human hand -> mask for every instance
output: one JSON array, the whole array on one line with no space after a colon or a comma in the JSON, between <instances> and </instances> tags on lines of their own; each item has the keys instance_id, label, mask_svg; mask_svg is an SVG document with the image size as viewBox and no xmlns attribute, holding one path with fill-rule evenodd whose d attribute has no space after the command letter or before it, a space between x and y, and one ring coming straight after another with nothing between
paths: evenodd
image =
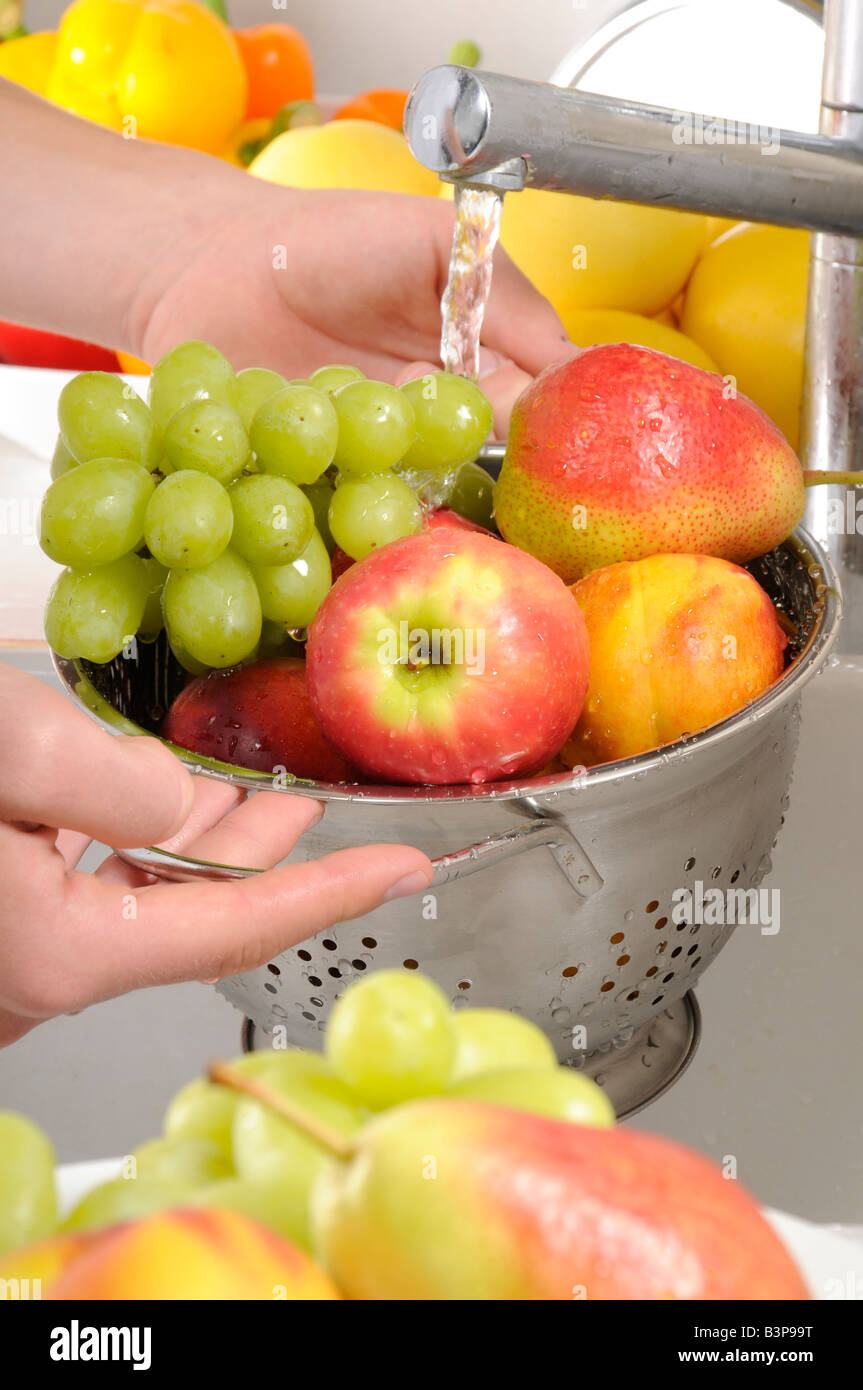
<instances>
[{"instance_id":1,"label":"human hand","mask_svg":"<svg viewBox=\"0 0 863 1390\"><path fill-rule=\"evenodd\" d=\"M245 801L238 790L205 778L192 778L175 756L155 739L111 736L49 686L6 665L0 669L0 864L0 1046L12 1042L43 1021L138 988L185 980L212 981L256 968L282 950L336 922L368 913L386 899L421 891L432 880L430 862L420 851L395 844L340 851L312 862L275 868L304 832L319 820L324 808L316 800L274 792L257 793ZM252 878L229 883L167 884L132 869L111 854L93 874L77 871L77 864L93 838L120 848L156 843L181 854L269 870Z\"/></svg>"},{"instance_id":2,"label":"human hand","mask_svg":"<svg viewBox=\"0 0 863 1390\"><path fill-rule=\"evenodd\" d=\"M151 363L185 338L201 338L218 346L237 368L262 364L295 378L331 362L349 362L376 378L397 382L440 368L441 296L446 285L453 226L453 205L434 198L350 191L303 191L275 187L247 177L236 213L223 213L208 238L172 249L135 314L141 336L134 350ZM496 252L491 295L482 333L481 383L495 407L495 433L505 437L511 406L535 373L574 350L555 311L500 248Z\"/></svg>"}]
</instances>

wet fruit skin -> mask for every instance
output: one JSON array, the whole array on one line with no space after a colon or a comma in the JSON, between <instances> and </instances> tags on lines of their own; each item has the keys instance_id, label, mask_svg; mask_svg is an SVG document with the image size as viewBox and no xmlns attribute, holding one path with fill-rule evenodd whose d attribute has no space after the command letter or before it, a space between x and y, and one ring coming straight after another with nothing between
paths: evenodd
<instances>
[{"instance_id":1,"label":"wet fruit skin","mask_svg":"<svg viewBox=\"0 0 863 1390\"><path fill-rule=\"evenodd\" d=\"M567 766L588 766L636 755L707 727L729 716L759 695L782 674L787 640L768 596L748 571L713 556L674 554L625 562L591 573L571 588L587 623L591 652L589 688L580 719L560 755Z\"/></svg>"},{"instance_id":2,"label":"wet fruit skin","mask_svg":"<svg viewBox=\"0 0 863 1390\"><path fill-rule=\"evenodd\" d=\"M513 411L507 451L494 497L496 523L505 538L545 562L568 583L606 565L659 553L711 554L741 564L775 547L791 532L802 516L805 498L802 467L784 437L763 412L722 378L652 350L625 344L592 347L540 374L519 398Z\"/></svg>"},{"instance_id":3,"label":"wet fruit skin","mask_svg":"<svg viewBox=\"0 0 863 1390\"><path fill-rule=\"evenodd\" d=\"M176 699L162 725L162 737L182 747L225 762L271 773L281 766L295 776L328 782L356 780L357 774L325 738L312 715L306 686L305 663L296 658L260 662L222 672L214 672L191 681Z\"/></svg>"}]
</instances>

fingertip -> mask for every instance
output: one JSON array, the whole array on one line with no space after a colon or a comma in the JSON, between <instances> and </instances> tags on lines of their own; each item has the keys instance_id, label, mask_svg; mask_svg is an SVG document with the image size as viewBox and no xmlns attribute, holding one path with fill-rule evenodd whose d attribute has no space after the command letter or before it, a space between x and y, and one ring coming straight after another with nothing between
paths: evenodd
<instances>
[{"instance_id":1,"label":"fingertip","mask_svg":"<svg viewBox=\"0 0 863 1390\"><path fill-rule=\"evenodd\" d=\"M124 747L120 750L124 760L130 757L138 765L130 775L135 778L134 799L147 806L150 831L148 838L151 843L167 840L181 829L192 812L195 796L193 777L175 755L154 737L128 736L123 735L117 740Z\"/></svg>"}]
</instances>

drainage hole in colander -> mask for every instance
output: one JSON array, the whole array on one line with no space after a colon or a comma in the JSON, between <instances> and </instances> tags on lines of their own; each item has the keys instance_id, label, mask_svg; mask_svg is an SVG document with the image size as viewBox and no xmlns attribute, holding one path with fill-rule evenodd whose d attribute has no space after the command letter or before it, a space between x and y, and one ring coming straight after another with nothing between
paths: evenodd
<instances>
[{"instance_id":1,"label":"drainage hole in colander","mask_svg":"<svg viewBox=\"0 0 863 1390\"><path fill-rule=\"evenodd\" d=\"M310 983L317 988L321 987L323 983L322 979L317 976L311 975L307 977L309 983Z\"/></svg>"},{"instance_id":2,"label":"drainage hole in colander","mask_svg":"<svg viewBox=\"0 0 863 1390\"><path fill-rule=\"evenodd\" d=\"M320 1008L324 1007L324 1000L314 996L310 997L309 1001L315 1008Z\"/></svg>"},{"instance_id":3,"label":"drainage hole in colander","mask_svg":"<svg viewBox=\"0 0 863 1390\"><path fill-rule=\"evenodd\" d=\"M674 958L678 957L682 952L683 948L681 946L677 946L671 953L671 957Z\"/></svg>"},{"instance_id":4,"label":"drainage hole in colander","mask_svg":"<svg viewBox=\"0 0 863 1390\"><path fill-rule=\"evenodd\" d=\"M663 1000L664 996L661 994L655 998L651 1003L651 1007L658 1005Z\"/></svg>"},{"instance_id":5,"label":"drainage hole in colander","mask_svg":"<svg viewBox=\"0 0 863 1390\"><path fill-rule=\"evenodd\" d=\"M611 944L618 944L624 940L624 932L618 931L612 935L609 939Z\"/></svg>"},{"instance_id":6,"label":"drainage hole in colander","mask_svg":"<svg viewBox=\"0 0 863 1390\"><path fill-rule=\"evenodd\" d=\"M329 951L333 951L337 949L337 944L334 940L330 939L324 939L322 942L323 947Z\"/></svg>"},{"instance_id":7,"label":"drainage hole in colander","mask_svg":"<svg viewBox=\"0 0 863 1390\"><path fill-rule=\"evenodd\" d=\"M351 964L355 970L364 971L366 968L366 963L360 959L356 959L351 962Z\"/></svg>"},{"instance_id":8,"label":"drainage hole in colander","mask_svg":"<svg viewBox=\"0 0 863 1390\"><path fill-rule=\"evenodd\" d=\"M694 936L698 934L700 930L700 923L694 923L689 930L689 934Z\"/></svg>"},{"instance_id":9,"label":"drainage hole in colander","mask_svg":"<svg viewBox=\"0 0 863 1390\"><path fill-rule=\"evenodd\" d=\"M695 867L696 861L695 857L691 857L686 860L684 867L684 871L689 872Z\"/></svg>"},{"instance_id":10,"label":"drainage hole in colander","mask_svg":"<svg viewBox=\"0 0 863 1390\"><path fill-rule=\"evenodd\" d=\"M634 990L629 993L626 997L628 1001L633 1001L639 997L639 990Z\"/></svg>"},{"instance_id":11,"label":"drainage hole in colander","mask_svg":"<svg viewBox=\"0 0 863 1390\"><path fill-rule=\"evenodd\" d=\"M564 968L561 973L563 978L573 978L578 972L578 965L571 965Z\"/></svg>"},{"instance_id":12,"label":"drainage hole in colander","mask_svg":"<svg viewBox=\"0 0 863 1390\"><path fill-rule=\"evenodd\" d=\"M307 950L299 949L297 953L298 958L305 962L310 962L312 958L311 954Z\"/></svg>"},{"instance_id":13,"label":"drainage hole in colander","mask_svg":"<svg viewBox=\"0 0 863 1390\"><path fill-rule=\"evenodd\" d=\"M280 975L280 969L275 965L271 963L267 965L268 971L272 974L278 976Z\"/></svg>"},{"instance_id":14,"label":"drainage hole in colander","mask_svg":"<svg viewBox=\"0 0 863 1390\"><path fill-rule=\"evenodd\" d=\"M670 971L667 975L663 977L662 983L666 984L670 982L674 977L674 971Z\"/></svg>"},{"instance_id":15,"label":"drainage hole in colander","mask_svg":"<svg viewBox=\"0 0 863 1390\"><path fill-rule=\"evenodd\" d=\"M276 994L277 991L275 986L269 982L265 982L264 988L272 994Z\"/></svg>"},{"instance_id":16,"label":"drainage hole in colander","mask_svg":"<svg viewBox=\"0 0 863 1390\"><path fill-rule=\"evenodd\" d=\"M605 981L600 987L601 992L607 992L614 987L614 981Z\"/></svg>"},{"instance_id":17,"label":"drainage hole in colander","mask_svg":"<svg viewBox=\"0 0 863 1390\"><path fill-rule=\"evenodd\" d=\"M658 973L658 966L652 966L646 970L645 974L648 979Z\"/></svg>"},{"instance_id":18,"label":"drainage hole in colander","mask_svg":"<svg viewBox=\"0 0 863 1390\"><path fill-rule=\"evenodd\" d=\"M658 900L651 900L645 907L645 913L651 914L657 910L659 906Z\"/></svg>"},{"instance_id":19,"label":"drainage hole in colander","mask_svg":"<svg viewBox=\"0 0 863 1390\"><path fill-rule=\"evenodd\" d=\"M316 1021L316 1016L312 1013L306 1010L302 1010L302 1017L307 1020L312 1021Z\"/></svg>"},{"instance_id":20,"label":"drainage hole in colander","mask_svg":"<svg viewBox=\"0 0 863 1390\"><path fill-rule=\"evenodd\" d=\"M718 879L722 871L721 866L718 866L711 869L711 879L715 880Z\"/></svg>"},{"instance_id":21,"label":"drainage hole in colander","mask_svg":"<svg viewBox=\"0 0 863 1390\"><path fill-rule=\"evenodd\" d=\"M419 969L417 960L409 959L404 959L403 964L404 968L411 970Z\"/></svg>"},{"instance_id":22,"label":"drainage hole in colander","mask_svg":"<svg viewBox=\"0 0 863 1390\"><path fill-rule=\"evenodd\" d=\"M661 930L666 926L668 922L668 918L664 916L658 919L654 924L655 930Z\"/></svg>"},{"instance_id":23,"label":"drainage hole in colander","mask_svg":"<svg viewBox=\"0 0 863 1390\"><path fill-rule=\"evenodd\" d=\"M690 956L696 954L699 948L698 945L694 945L687 950L687 955Z\"/></svg>"},{"instance_id":24,"label":"drainage hole in colander","mask_svg":"<svg viewBox=\"0 0 863 1390\"><path fill-rule=\"evenodd\" d=\"M462 991L466 991L470 989L472 982L469 980L462 980L458 982L458 989Z\"/></svg>"},{"instance_id":25,"label":"drainage hole in colander","mask_svg":"<svg viewBox=\"0 0 863 1390\"><path fill-rule=\"evenodd\" d=\"M616 964L620 967L624 966L630 961L631 957L627 954L624 954L617 958Z\"/></svg>"},{"instance_id":26,"label":"drainage hole in colander","mask_svg":"<svg viewBox=\"0 0 863 1390\"><path fill-rule=\"evenodd\" d=\"M690 968L693 969L697 967L701 962L702 957L698 956L697 958L690 963Z\"/></svg>"},{"instance_id":27,"label":"drainage hole in colander","mask_svg":"<svg viewBox=\"0 0 863 1390\"><path fill-rule=\"evenodd\" d=\"M737 868L732 875L730 880L731 884L736 883L740 876L741 870Z\"/></svg>"},{"instance_id":28,"label":"drainage hole in colander","mask_svg":"<svg viewBox=\"0 0 863 1390\"><path fill-rule=\"evenodd\" d=\"M342 971L335 967L329 967L328 970L328 974L333 978L339 979L342 978Z\"/></svg>"},{"instance_id":29,"label":"drainage hole in colander","mask_svg":"<svg viewBox=\"0 0 863 1390\"><path fill-rule=\"evenodd\" d=\"M376 939L371 937L364 937L362 940L362 944L371 950L375 949L378 943Z\"/></svg>"},{"instance_id":30,"label":"drainage hole in colander","mask_svg":"<svg viewBox=\"0 0 863 1390\"><path fill-rule=\"evenodd\" d=\"M668 940L661 942L657 949L656 954L662 954L666 951L668 944Z\"/></svg>"}]
</instances>

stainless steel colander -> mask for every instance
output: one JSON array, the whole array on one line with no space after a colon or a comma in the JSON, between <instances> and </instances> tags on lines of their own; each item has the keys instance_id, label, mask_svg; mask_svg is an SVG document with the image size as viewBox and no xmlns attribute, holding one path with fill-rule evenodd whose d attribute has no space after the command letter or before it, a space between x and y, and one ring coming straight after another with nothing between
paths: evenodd
<instances>
[{"instance_id":1,"label":"stainless steel colander","mask_svg":"<svg viewBox=\"0 0 863 1390\"><path fill-rule=\"evenodd\" d=\"M393 902L360 919L327 930L247 974L222 980L217 989L267 1033L282 1027L289 1042L314 1046L331 1005L349 982L375 966L423 970L437 980L454 1003L510 1007L541 1025L564 1061L581 1066L587 1054L621 1044L683 997L728 939L735 927L674 921L675 894L686 888L752 889L763 879L788 801L803 686L823 665L836 636L842 608L835 574L826 553L800 532L792 541L750 567L788 621L793 659L779 682L744 710L705 732L651 753L588 771L478 787L417 788L328 785L299 781L275 789L325 801L325 818L305 835L288 862L312 859L334 850L383 840L417 845L435 860L435 880L427 894ZM107 667L54 659L65 687L108 727L117 729L120 717L153 731L184 678L159 642ZM127 861L167 879L232 878L254 872L144 849L119 851ZM189 769L255 790L274 787L273 778L182 753Z\"/></svg>"}]
</instances>

